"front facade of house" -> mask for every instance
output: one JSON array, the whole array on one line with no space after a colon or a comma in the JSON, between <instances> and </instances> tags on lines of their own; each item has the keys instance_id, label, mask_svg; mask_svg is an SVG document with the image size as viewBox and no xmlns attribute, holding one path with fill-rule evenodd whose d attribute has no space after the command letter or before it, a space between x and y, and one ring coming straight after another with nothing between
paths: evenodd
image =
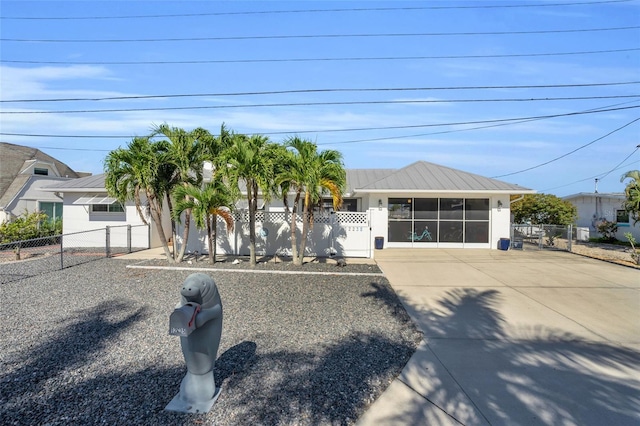
<instances>
[{"instance_id":1,"label":"front facade of house","mask_svg":"<svg viewBox=\"0 0 640 426\"><path fill-rule=\"evenodd\" d=\"M376 247L391 248L474 248L497 249L499 240L510 236L510 196L534 192L530 189L423 161L419 161L401 169L347 169L347 187L342 211L333 212L327 199L314 214L314 224L308 235L306 253L315 256L375 257ZM132 201L121 206L115 199L108 197L104 185L104 175L98 175L50 186L48 190L64 194L64 233L78 232L90 229L142 224ZM259 255L290 255L291 215L280 201L272 200L269 204L261 201L256 223L257 251ZM249 251L249 223L245 199L238 202L234 212L236 222L233 230L228 232L219 218L217 226L217 254L247 255ZM205 230L198 230L192 222L186 249L188 253L206 253L208 248ZM149 247L157 247L161 244L152 226ZM182 225L178 224L175 243L181 244ZM167 213L164 219L164 230L171 230ZM302 223L299 219L295 228L300 238Z\"/></svg>"},{"instance_id":2,"label":"front facade of house","mask_svg":"<svg viewBox=\"0 0 640 426\"><path fill-rule=\"evenodd\" d=\"M576 206L578 212L577 227L588 227L590 236L596 238L601 236L597 230L597 225L604 220L615 223L619 226L615 237L621 241L626 241L625 233L631 232L636 240L640 240L640 223L634 225L628 214L623 207L625 197L624 193L587 193L583 192L563 197L564 200L570 202Z\"/></svg>"},{"instance_id":3,"label":"front facade of house","mask_svg":"<svg viewBox=\"0 0 640 426\"><path fill-rule=\"evenodd\" d=\"M526 188L423 161L419 161L401 169L348 169L343 209L338 212L331 211L329 199L323 205L324 209L314 212L314 226L308 237L307 255L322 256L374 257L376 245L386 248L475 248L496 249L500 239L510 237L510 196L535 192ZM280 201L267 204L259 202L261 209L257 216L257 252L262 255L290 254L290 216ZM244 255L249 253L248 218L246 214L236 214L237 225L231 233L227 233L222 222L218 222L217 252ZM192 228L186 251L204 253L207 249L207 237L203 232ZM298 236L303 227L300 220L297 225Z\"/></svg>"},{"instance_id":4,"label":"front facade of house","mask_svg":"<svg viewBox=\"0 0 640 426\"><path fill-rule=\"evenodd\" d=\"M73 240L75 246L82 247L103 246L104 233L97 232L93 235L87 231L98 230L104 230L107 226L111 228L114 237L112 245L124 247L129 243L126 239L128 224L132 227L131 246L152 248L162 246L150 219L149 222L151 229L147 227L139 216L132 200L122 205L115 198L109 197L105 188L105 174L99 174L49 186L44 190L63 194L63 234L79 234ZM167 216L164 223L165 229L171 229L170 222Z\"/></svg>"}]
</instances>

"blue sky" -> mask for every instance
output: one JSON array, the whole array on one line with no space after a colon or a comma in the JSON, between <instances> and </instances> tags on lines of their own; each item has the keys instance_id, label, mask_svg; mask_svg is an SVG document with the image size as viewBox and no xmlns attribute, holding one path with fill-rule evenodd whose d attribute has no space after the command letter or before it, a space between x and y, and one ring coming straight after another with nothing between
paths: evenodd
<instances>
[{"instance_id":1,"label":"blue sky","mask_svg":"<svg viewBox=\"0 0 640 426\"><path fill-rule=\"evenodd\" d=\"M593 191L597 177L599 192L623 191L620 175L640 166L640 93L640 1L605 2L496 0L492 1L259 2L95 1L2 1L0 13L0 137L2 141L39 148L77 170L101 173L107 151L126 145L134 135L146 135L153 124L166 123L187 129L203 126L216 134L223 122L235 132L268 134L274 142L295 134L316 142L320 148L341 150L347 168L400 168L420 159L513 183L558 196ZM196 95L200 96L140 98L151 95ZM86 100L44 102L39 100L69 98ZM314 89L351 89L342 91L318 91ZM98 19L43 19L39 18L102 18Z\"/></svg>"}]
</instances>

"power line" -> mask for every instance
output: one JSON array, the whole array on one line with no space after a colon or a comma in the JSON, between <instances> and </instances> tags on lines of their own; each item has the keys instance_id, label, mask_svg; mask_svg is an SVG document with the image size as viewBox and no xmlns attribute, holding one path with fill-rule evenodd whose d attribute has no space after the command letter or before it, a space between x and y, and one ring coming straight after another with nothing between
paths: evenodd
<instances>
[{"instance_id":1,"label":"power line","mask_svg":"<svg viewBox=\"0 0 640 426\"><path fill-rule=\"evenodd\" d=\"M347 92L382 92L405 91L426 91L449 90L462 90L525 89L560 88L573 88L596 87L640 84L640 81L627 81L625 82L616 82L569 84L525 85L481 86L452 86L430 87L408 87L386 88L335 88L313 89L299 89L272 91L213 93L185 94L136 95L93 98L64 98L40 99L0 100L0 103L47 102L86 101L95 101L139 99L170 98L204 97L225 96L249 96L283 94L318 93Z\"/></svg>"},{"instance_id":2,"label":"power line","mask_svg":"<svg viewBox=\"0 0 640 426\"><path fill-rule=\"evenodd\" d=\"M602 180L622 164L634 154L640 147L640 145L637 145L635 149L629 155L612 169L607 172L601 177L600 176L599 180Z\"/></svg>"},{"instance_id":3,"label":"power line","mask_svg":"<svg viewBox=\"0 0 640 426\"><path fill-rule=\"evenodd\" d=\"M570 183L548 188L541 190L541 192L545 192L551 190L560 188L568 186L586 181L589 181L601 175L595 175L586 178L575 181ZM613 171L618 170L622 168L626 168L632 164L636 163L639 161L635 161L628 164L621 164L615 168L610 171Z\"/></svg>"},{"instance_id":4,"label":"power line","mask_svg":"<svg viewBox=\"0 0 640 426\"><path fill-rule=\"evenodd\" d=\"M615 53L638 51L640 48L626 48L622 49L617 49L586 51L538 53L508 54L466 55L415 56L385 57L353 57L331 58L292 58L270 59L248 59L226 60L193 60L171 61L77 61L73 62L65 61L4 60L3 58L2 63L31 64L66 65L184 65L239 63L281 63L304 62L375 61L427 60L436 59L477 59L500 58L533 57L564 56Z\"/></svg>"},{"instance_id":5,"label":"power line","mask_svg":"<svg viewBox=\"0 0 640 426\"><path fill-rule=\"evenodd\" d=\"M556 161L568 156L609 136L614 133L619 131L640 120L640 117L639 117L612 131L603 136L600 137L567 153L553 159L537 165L522 170L492 177L493 178L500 178L513 175L518 174L538 168Z\"/></svg>"},{"instance_id":6,"label":"power line","mask_svg":"<svg viewBox=\"0 0 640 426\"><path fill-rule=\"evenodd\" d=\"M478 9L524 8L551 7L559 7L616 3L624 3L632 0L603 0L601 1L560 3L537 4L493 5L471 6L433 6L411 7L388 7L366 8L350 8L316 9L282 10L266 11L219 12L209 12L182 14L131 15L111 16L64 17L0 17L0 19L9 20L99 20L122 19L163 18L188 17L219 16L242 15L288 14L299 13L335 13L339 12L398 11L435 10Z\"/></svg>"},{"instance_id":7,"label":"power line","mask_svg":"<svg viewBox=\"0 0 640 426\"><path fill-rule=\"evenodd\" d=\"M399 37L422 37L445 36L469 36L492 35L516 35L539 34L573 33L596 32L622 31L639 29L640 26L626 26L620 27L578 29L543 30L513 31L465 32L455 32L443 33L439 32L429 33L385 33L336 34L290 35L243 36L207 37L167 38L132 39L32 39L10 38L0 38L0 42L28 42L51 43L121 43L144 42L171 42L194 41L218 41L241 40L296 39L335 38L364 38Z\"/></svg>"},{"instance_id":8,"label":"power line","mask_svg":"<svg viewBox=\"0 0 640 426\"><path fill-rule=\"evenodd\" d=\"M631 95L595 96L570 97L522 98L475 99L431 100L403 100L381 101L344 101L322 102L281 103L263 104L187 106L179 107L135 108L124 108L80 110L38 111L3 111L3 114L21 115L30 114L61 114L84 113L127 112L182 110L232 109L245 108L308 106L356 105L376 105L399 104L423 104L446 103L472 103L495 102L520 102L553 101L584 100L636 98L640 97L640 93Z\"/></svg>"},{"instance_id":9,"label":"power line","mask_svg":"<svg viewBox=\"0 0 640 426\"><path fill-rule=\"evenodd\" d=\"M432 6L410 7L388 7L366 8L345 8L323 9L307 9L263 11L223 12L209 12L182 14L129 15L113 16L60 17L46 17L2 16L0 19L5 20L97 20L159 18L192 17L221 16L244 15L285 14L304 13L327 13L350 12L389 11L443 10L468 9L490 9L513 8L561 7L615 3L624 3L632 0L603 0L601 1L558 3L536 4L494 5L470 6Z\"/></svg>"},{"instance_id":10,"label":"power line","mask_svg":"<svg viewBox=\"0 0 640 426\"><path fill-rule=\"evenodd\" d=\"M422 124L416 125L394 126L358 128L333 129L295 131L263 132L259 132L260 135L271 135L294 134L345 132L362 131L389 130L394 130L418 128L439 127L467 125L494 123L517 124L523 122L553 118L566 117L596 113L626 110L640 108L640 106L617 107L618 104L605 107L576 112L548 115L500 119L482 120L459 122ZM0 132L1 136L35 137L62 138L82 138L105 139L113 139L132 138L134 135L81 135L39 134L16 133ZM340 144L370 141L385 139L396 139L403 138L403 136L394 136L394 137L353 141L348 141L329 143L325 144ZM422 135L410 135L406 137L424 136Z\"/></svg>"}]
</instances>

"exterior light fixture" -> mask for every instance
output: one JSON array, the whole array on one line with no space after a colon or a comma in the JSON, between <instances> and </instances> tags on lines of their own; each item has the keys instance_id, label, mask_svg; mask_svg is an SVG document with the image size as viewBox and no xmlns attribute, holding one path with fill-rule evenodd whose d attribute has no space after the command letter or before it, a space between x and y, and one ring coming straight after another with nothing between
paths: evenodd
<instances>
[{"instance_id":1,"label":"exterior light fixture","mask_svg":"<svg viewBox=\"0 0 640 426\"><path fill-rule=\"evenodd\" d=\"M380 198L378 201L378 206L379 210L382 210L383 204L382 200Z\"/></svg>"},{"instance_id":2,"label":"exterior light fixture","mask_svg":"<svg viewBox=\"0 0 640 426\"><path fill-rule=\"evenodd\" d=\"M501 209L503 205L502 201L500 200L498 200L497 203L497 210L500 211L501 211Z\"/></svg>"}]
</instances>

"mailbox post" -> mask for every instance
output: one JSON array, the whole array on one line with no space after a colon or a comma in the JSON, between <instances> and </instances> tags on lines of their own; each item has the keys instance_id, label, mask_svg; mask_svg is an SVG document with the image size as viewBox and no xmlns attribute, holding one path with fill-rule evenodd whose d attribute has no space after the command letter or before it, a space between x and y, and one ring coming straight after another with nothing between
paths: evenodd
<instances>
[{"instance_id":1,"label":"mailbox post","mask_svg":"<svg viewBox=\"0 0 640 426\"><path fill-rule=\"evenodd\" d=\"M181 289L181 301L170 316L169 325L169 334L179 336L183 355L186 363L187 372L180 385L180 391L165 408L165 410L192 413L205 413L209 411L217 399L220 393L220 388L216 387L213 372L221 337L223 313L221 300L216 284L210 276L202 273L188 275Z\"/></svg>"}]
</instances>

